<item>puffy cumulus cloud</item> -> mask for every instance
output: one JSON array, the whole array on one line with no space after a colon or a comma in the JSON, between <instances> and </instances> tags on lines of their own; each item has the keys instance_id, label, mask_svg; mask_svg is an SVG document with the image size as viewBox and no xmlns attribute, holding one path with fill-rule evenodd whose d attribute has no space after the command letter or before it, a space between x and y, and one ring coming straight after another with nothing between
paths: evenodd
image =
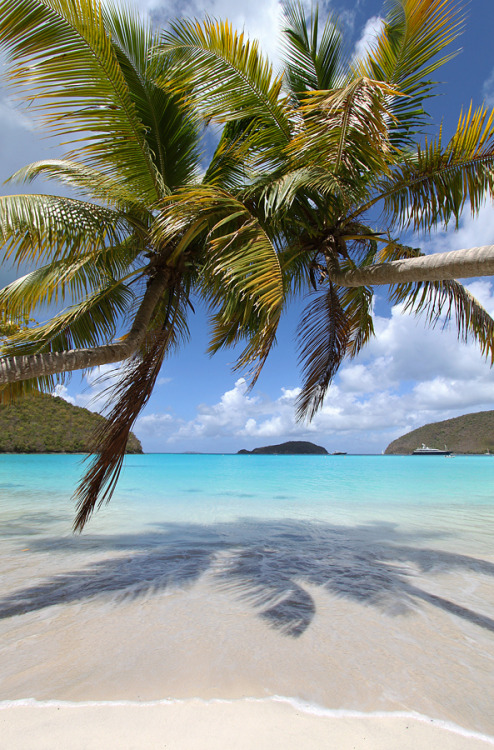
<instances>
[{"instance_id":1,"label":"puffy cumulus cloud","mask_svg":"<svg viewBox=\"0 0 494 750\"><path fill-rule=\"evenodd\" d=\"M356 43L353 55L354 59L362 59L373 46L383 27L384 19L379 16L373 16L367 20L360 37Z\"/></svg>"},{"instance_id":2,"label":"puffy cumulus cloud","mask_svg":"<svg viewBox=\"0 0 494 750\"><path fill-rule=\"evenodd\" d=\"M322 407L310 424L297 422L295 416L300 387L283 387L275 399L256 391L250 394L245 379L241 378L212 405L200 404L194 418L187 422L168 415L150 415L137 422L137 435L145 438L147 429L163 437L164 443L175 450L224 450L235 451L242 447L251 448L257 445L293 439L306 439L325 445L329 450L340 449L356 452L380 452L394 438L426 423L449 418L468 412L491 408L494 401L494 381L493 372L475 344L459 342L452 326L444 330L427 328L422 320L402 313L400 306L394 306L389 317L376 317L376 336L357 359L343 366L335 383L329 390ZM489 310L494 310L494 286L486 280L472 282L470 290L479 297Z\"/></svg>"},{"instance_id":3,"label":"puffy cumulus cloud","mask_svg":"<svg viewBox=\"0 0 494 750\"><path fill-rule=\"evenodd\" d=\"M161 439L169 437L171 432L176 431L177 424L172 415L167 413L151 413L139 418L136 422L134 431L138 433L142 439Z\"/></svg>"},{"instance_id":4,"label":"puffy cumulus cloud","mask_svg":"<svg viewBox=\"0 0 494 750\"><path fill-rule=\"evenodd\" d=\"M492 203L485 202L480 208L478 214L472 215L470 205L466 205L457 230L452 226L426 237L418 235L415 238L419 246L423 247L425 252L444 252L493 244L494 240L494 207Z\"/></svg>"},{"instance_id":5,"label":"puffy cumulus cloud","mask_svg":"<svg viewBox=\"0 0 494 750\"><path fill-rule=\"evenodd\" d=\"M76 405L76 401L69 393L67 387L62 384L57 384L54 389L51 395L55 397L59 397L65 400L72 405Z\"/></svg>"},{"instance_id":6,"label":"puffy cumulus cloud","mask_svg":"<svg viewBox=\"0 0 494 750\"><path fill-rule=\"evenodd\" d=\"M86 408L92 411L103 413L110 408L109 398L111 397L111 391L125 373L125 364L117 365L108 364L100 367L94 368L85 373L82 380L83 386L83 390L70 395L66 386L59 384L56 386L52 395L60 396L72 404Z\"/></svg>"},{"instance_id":7,"label":"puffy cumulus cloud","mask_svg":"<svg viewBox=\"0 0 494 750\"><path fill-rule=\"evenodd\" d=\"M178 0L164 3L158 0L148 0L140 7L145 7L152 21L164 27L172 20L178 18L195 18L202 19L208 16L214 19L228 20L237 31L245 30L250 38L259 40L262 50L273 60L277 59L279 52L280 31L282 27L283 17L283 3L278 0L266 0L262 3L238 3L231 0ZM310 3L306 6L310 9Z\"/></svg>"}]
</instances>

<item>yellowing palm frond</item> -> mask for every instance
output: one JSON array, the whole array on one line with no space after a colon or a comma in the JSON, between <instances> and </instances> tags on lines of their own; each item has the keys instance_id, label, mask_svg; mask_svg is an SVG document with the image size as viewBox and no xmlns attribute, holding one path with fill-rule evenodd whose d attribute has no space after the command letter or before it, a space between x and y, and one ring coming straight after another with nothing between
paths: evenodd
<instances>
[{"instance_id":1,"label":"yellowing palm frond","mask_svg":"<svg viewBox=\"0 0 494 750\"><path fill-rule=\"evenodd\" d=\"M132 209L147 212L148 208L147 204L141 201L139 196L132 191L132 185L124 184L110 175L81 163L62 159L52 159L35 162L25 166L14 173L7 182L16 181L30 183L39 176L60 182L94 199L102 201L107 205L117 207L121 209Z\"/></svg>"},{"instance_id":2,"label":"yellowing palm frond","mask_svg":"<svg viewBox=\"0 0 494 750\"><path fill-rule=\"evenodd\" d=\"M391 118L386 101L390 95L399 95L398 91L383 83L364 78L353 81L343 88L332 92L319 91L308 93L300 109L304 117L305 126L292 141L288 149L295 164L322 165L334 174L340 174L353 183L365 182L367 174L384 173L388 171L392 151L389 139L388 124Z\"/></svg>"},{"instance_id":3,"label":"yellowing palm frond","mask_svg":"<svg viewBox=\"0 0 494 750\"><path fill-rule=\"evenodd\" d=\"M472 213L477 212L485 197L494 195L494 110L489 113L483 106L474 111L470 108L468 112L460 117L456 132L447 145L443 148L441 136L417 150L416 154L404 159L378 187L378 199L383 198L386 215L398 225L411 226L415 229L428 231L439 223L448 223L452 217L458 226L459 219L466 202L470 202Z\"/></svg>"}]
</instances>

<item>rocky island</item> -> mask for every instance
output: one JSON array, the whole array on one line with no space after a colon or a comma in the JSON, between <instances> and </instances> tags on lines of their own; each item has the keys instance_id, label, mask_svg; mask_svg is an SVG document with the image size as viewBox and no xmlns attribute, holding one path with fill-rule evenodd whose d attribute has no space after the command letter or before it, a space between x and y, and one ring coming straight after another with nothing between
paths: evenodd
<instances>
[{"instance_id":1,"label":"rocky island","mask_svg":"<svg viewBox=\"0 0 494 750\"><path fill-rule=\"evenodd\" d=\"M328 455L328 451L324 447L316 445L307 441L289 441L281 444L256 448L251 451L243 449L237 452L238 454L247 455L257 455L261 454L272 455Z\"/></svg>"}]
</instances>

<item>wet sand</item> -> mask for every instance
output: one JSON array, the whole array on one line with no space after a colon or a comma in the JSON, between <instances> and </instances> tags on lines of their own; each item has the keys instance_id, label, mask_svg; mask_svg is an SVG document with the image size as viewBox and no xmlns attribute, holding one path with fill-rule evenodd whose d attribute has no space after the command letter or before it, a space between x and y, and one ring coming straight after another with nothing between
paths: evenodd
<instances>
[{"instance_id":1,"label":"wet sand","mask_svg":"<svg viewBox=\"0 0 494 750\"><path fill-rule=\"evenodd\" d=\"M429 577L412 570L414 587L432 598L418 599L406 608L384 598L380 605L367 605L332 595L318 586L302 586L315 607L310 626L295 636L271 625L257 605L246 600L244 591L219 583L211 569L191 585L118 596L97 596L83 602L63 603L0 620L0 701L29 699L80 702L80 708L3 706L1 724L7 727L1 750L67 747L76 748L71 734L77 724L88 742L80 748L102 747L104 737L123 737L110 745L115 748L215 748L244 747L413 748L429 747L476 748L487 743L468 733L494 736L494 633L488 627L488 600L492 601L492 582L479 575L451 573ZM269 702L273 695L293 697L324 709L363 712L413 712L464 728L464 735L413 719L315 716ZM438 591L443 601L461 600L484 611L482 625L437 606ZM84 702L147 702L167 699L186 701L163 706L132 706L128 712L114 705L84 707ZM155 743L164 723L168 733ZM236 745L229 742L241 727ZM217 699L234 703L204 704ZM260 703L245 702L246 698L259 699Z\"/></svg>"},{"instance_id":2,"label":"wet sand","mask_svg":"<svg viewBox=\"0 0 494 750\"><path fill-rule=\"evenodd\" d=\"M1 750L131 749L224 750L249 748L426 749L474 750L494 744L494 559L475 540L461 549L458 540L402 531L390 524L345 526L294 521L166 526L166 531L88 537L33 537L21 545L17 534L3 542L0 600L0 741Z\"/></svg>"}]
</instances>

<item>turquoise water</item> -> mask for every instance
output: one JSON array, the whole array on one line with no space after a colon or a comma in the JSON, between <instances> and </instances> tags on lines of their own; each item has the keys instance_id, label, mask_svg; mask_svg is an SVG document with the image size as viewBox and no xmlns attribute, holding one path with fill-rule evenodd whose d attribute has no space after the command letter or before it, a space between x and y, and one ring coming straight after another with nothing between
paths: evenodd
<instances>
[{"instance_id":1,"label":"turquoise water","mask_svg":"<svg viewBox=\"0 0 494 750\"><path fill-rule=\"evenodd\" d=\"M446 458L442 457L331 456L259 456L150 454L128 457L115 494L110 504L94 515L84 534L116 533L130 530L144 532L165 523L193 523L206 525L233 522L243 519L292 519L355 526L360 524L385 523L409 529L423 527L427 534L457 534L459 544L470 544L477 552L479 543L484 553L492 552L494 508L494 458L487 456ZM19 524L22 519L29 533L70 534L73 517L72 494L86 465L81 455L0 455L0 519L5 533L7 524Z\"/></svg>"}]
</instances>

